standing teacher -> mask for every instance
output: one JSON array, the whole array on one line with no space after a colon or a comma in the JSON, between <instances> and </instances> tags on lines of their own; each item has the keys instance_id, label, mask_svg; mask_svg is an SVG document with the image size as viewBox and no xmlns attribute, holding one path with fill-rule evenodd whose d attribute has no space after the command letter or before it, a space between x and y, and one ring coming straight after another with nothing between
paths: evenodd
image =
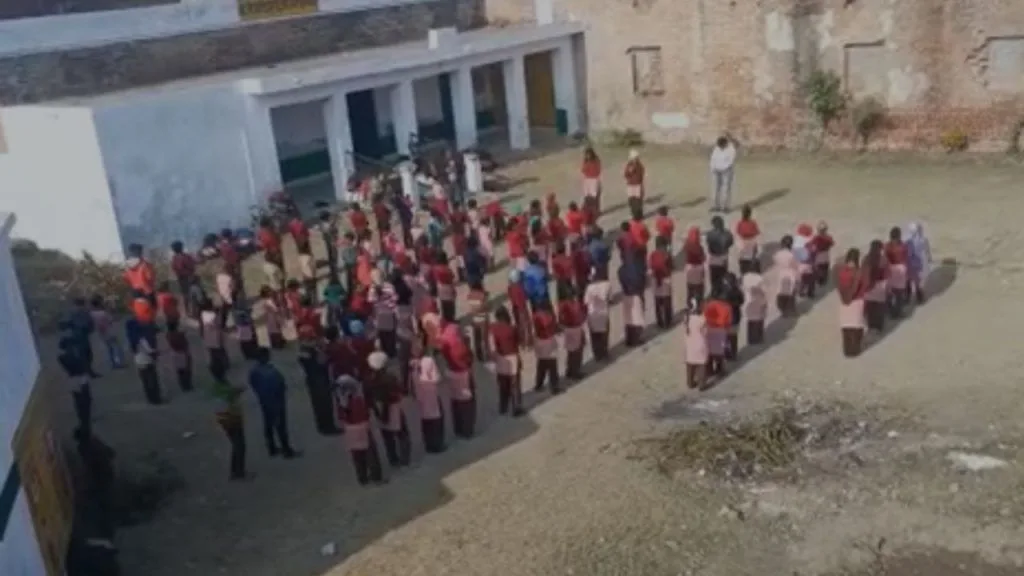
<instances>
[{"instance_id":1,"label":"standing teacher","mask_svg":"<svg viewBox=\"0 0 1024 576\"><path fill-rule=\"evenodd\" d=\"M717 141L710 158L711 181L711 212L729 212L734 178L734 166L736 158L736 149L730 138L726 136L720 136Z\"/></svg>"}]
</instances>

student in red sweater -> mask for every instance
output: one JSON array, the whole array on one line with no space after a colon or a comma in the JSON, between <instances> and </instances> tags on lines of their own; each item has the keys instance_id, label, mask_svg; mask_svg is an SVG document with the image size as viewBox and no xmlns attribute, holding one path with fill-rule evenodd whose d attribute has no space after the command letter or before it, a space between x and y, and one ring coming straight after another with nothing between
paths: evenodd
<instances>
[{"instance_id":1,"label":"student in red sweater","mask_svg":"<svg viewBox=\"0 0 1024 576\"><path fill-rule=\"evenodd\" d=\"M442 319L448 322L455 322L456 316L456 277L451 268L448 257L442 250L436 251L435 262L431 269L431 274L436 285L440 311Z\"/></svg>"},{"instance_id":2,"label":"student in red sweater","mask_svg":"<svg viewBox=\"0 0 1024 576\"><path fill-rule=\"evenodd\" d=\"M909 251L902 239L901 228L893 227L890 232L889 242L885 246L884 252L889 271L888 284L888 298L890 315L895 318L902 316L903 309L909 300L907 265L909 260Z\"/></svg>"},{"instance_id":3,"label":"student in red sweater","mask_svg":"<svg viewBox=\"0 0 1024 576\"><path fill-rule=\"evenodd\" d=\"M630 211L633 217L642 217L643 209L643 203L645 195L644 185L645 177L645 168L640 159L639 152L634 149L629 151L629 157L624 169L624 175L628 200Z\"/></svg>"},{"instance_id":4,"label":"student in red sweater","mask_svg":"<svg viewBox=\"0 0 1024 576\"><path fill-rule=\"evenodd\" d=\"M584 234L585 220L585 216L576 202L570 202L565 217L565 223L570 243L576 238L582 238Z\"/></svg>"},{"instance_id":5,"label":"student in red sweater","mask_svg":"<svg viewBox=\"0 0 1024 576\"><path fill-rule=\"evenodd\" d=\"M179 302L178 298L173 293L169 282L164 281L160 285L156 295L157 305L164 318L167 330L171 331L179 329L181 317Z\"/></svg>"},{"instance_id":6,"label":"student in red sweater","mask_svg":"<svg viewBox=\"0 0 1024 576\"><path fill-rule=\"evenodd\" d=\"M706 254L702 245L700 231L698 227L690 227L683 248L683 252L685 260L684 274L687 288L687 301L696 301L699 308L704 299Z\"/></svg>"},{"instance_id":7,"label":"student in red sweater","mask_svg":"<svg viewBox=\"0 0 1024 576\"><path fill-rule=\"evenodd\" d=\"M517 331L519 346L532 346L533 340L532 325L526 292L521 282L521 273L514 269L509 273L507 294L512 310L512 317Z\"/></svg>"},{"instance_id":8,"label":"student in red sweater","mask_svg":"<svg viewBox=\"0 0 1024 576\"><path fill-rule=\"evenodd\" d=\"M524 270L527 264L528 240L526 236L521 232L518 222L521 217L511 219L507 227L505 238L509 260L513 269L520 271Z\"/></svg>"},{"instance_id":9,"label":"student in red sweater","mask_svg":"<svg viewBox=\"0 0 1024 576\"><path fill-rule=\"evenodd\" d=\"M533 315L534 330L536 338L534 346L536 362L535 392L543 390L549 384L553 394L559 394L561 390L558 367L558 346L557 339L558 323L556 317L548 306L536 306Z\"/></svg>"},{"instance_id":10,"label":"student in red sweater","mask_svg":"<svg viewBox=\"0 0 1024 576\"><path fill-rule=\"evenodd\" d=\"M713 288L712 293L704 308L704 315L707 327L707 344L709 356L707 374L711 376L721 376L725 374L725 360L728 353L729 340L728 335L729 328L732 324L732 308L726 299L721 284Z\"/></svg>"},{"instance_id":11,"label":"student in red sweater","mask_svg":"<svg viewBox=\"0 0 1024 576\"><path fill-rule=\"evenodd\" d=\"M667 206L661 206L658 210L654 223L655 232L656 238L662 238L667 240L667 249L671 253L671 242L675 228L675 224L673 220L669 215L669 210Z\"/></svg>"},{"instance_id":12,"label":"student in red sweater","mask_svg":"<svg viewBox=\"0 0 1024 576\"><path fill-rule=\"evenodd\" d=\"M758 239L760 232L757 222L753 218L750 205L743 205L741 216L735 227L736 235L739 239L739 268L741 276L751 272L759 272Z\"/></svg>"},{"instance_id":13,"label":"student in red sweater","mask_svg":"<svg viewBox=\"0 0 1024 576\"><path fill-rule=\"evenodd\" d=\"M495 367L499 389L499 413L503 415L508 414L510 407L514 418L523 415L521 393L521 369L522 364L519 351L520 341L509 310L502 305L494 312L494 320L489 327L491 354Z\"/></svg>"},{"instance_id":14,"label":"student in red sweater","mask_svg":"<svg viewBox=\"0 0 1024 576\"><path fill-rule=\"evenodd\" d=\"M572 259L569 254L564 243L557 243L555 247L554 255L551 261L552 276L556 283L556 299L560 302L570 297L572 290L572 284L575 273Z\"/></svg>"},{"instance_id":15,"label":"student in red sweater","mask_svg":"<svg viewBox=\"0 0 1024 576\"><path fill-rule=\"evenodd\" d=\"M672 257L669 248L670 239L659 235L655 242L655 248L649 256L649 268L653 284L654 306L657 326L662 329L667 329L671 328L674 315L672 297L672 276L673 266Z\"/></svg>"},{"instance_id":16,"label":"student in red sweater","mask_svg":"<svg viewBox=\"0 0 1024 576\"><path fill-rule=\"evenodd\" d=\"M566 379L577 382L583 378L582 367L585 343L584 326L586 319L586 311L581 301L577 298L570 284L565 299L558 303L558 318L561 326L566 352Z\"/></svg>"},{"instance_id":17,"label":"student in red sweater","mask_svg":"<svg viewBox=\"0 0 1024 576\"><path fill-rule=\"evenodd\" d=\"M812 240L813 250L815 255L814 268L815 279L820 287L826 285L829 279L831 260L830 252L835 244L834 240L828 231L828 224L823 221L818 223L817 227L817 231Z\"/></svg>"}]
</instances>

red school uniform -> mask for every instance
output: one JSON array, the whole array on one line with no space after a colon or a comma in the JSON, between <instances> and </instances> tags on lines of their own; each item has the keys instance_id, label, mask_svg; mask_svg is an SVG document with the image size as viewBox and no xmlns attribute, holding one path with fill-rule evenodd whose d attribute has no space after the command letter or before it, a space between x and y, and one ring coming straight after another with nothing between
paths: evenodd
<instances>
[{"instance_id":1,"label":"red school uniform","mask_svg":"<svg viewBox=\"0 0 1024 576\"><path fill-rule=\"evenodd\" d=\"M827 253L834 247L834 239L826 232L818 232L813 238L811 243L814 247L814 251L819 254Z\"/></svg>"},{"instance_id":2,"label":"red school uniform","mask_svg":"<svg viewBox=\"0 0 1024 576\"><path fill-rule=\"evenodd\" d=\"M365 213L361 210L352 210L349 214L349 220L350 224L355 231L357 235L361 237L366 230L368 229L369 225L368 219Z\"/></svg>"},{"instance_id":3,"label":"red school uniform","mask_svg":"<svg viewBox=\"0 0 1024 576\"><path fill-rule=\"evenodd\" d=\"M752 219L748 220L742 220L738 221L735 227L736 235L743 240L754 240L761 234L757 222Z\"/></svg>"},{"instance_id":4,"label":"red school uniform","mask_svg":"<svg viewBox=\"0 0 1024 576\"><path fill-rule=\"evenodd\" d=\"M443 264L436 264L432 266L432 272L434 281L440 286L454 287L455 283L455 275L450 266Z\"/></svg>"},{"instance_id":5,"label":"red school uniform","mask_svg":"<svg viewBox=\"0 0 1024 576\"><path fill-rule=\"evenodd\" d=\"M576 299L564 300L558 304L558 310L559 322L563 328L581 328L586 320L586 313L583 303Z\"/></svg>"},{"instance_id":6,"label":"red school uniform","mask_svg":"<svg viewBox=\"0 0 1024 576\"><path fill-rule=\"evenodd\" d=\"M297 245L302 246L309 242L309 232L308 228L301 218L295 217L290 220L288 224L288 229L294 240Z\"/></svg>"},{"instance_id":7,"label":"red school uniform","mask_svg":"<svg viewBox=\"0 0 1024 576\"><path fill-rule=\"evenodd\" d=\"M260 227L257 234L257 238L260 249L266 253L271 255L280 254L281 248L281 241L279 236L276 231L268 227Z\"/></svg>"},{"instance_id":8,"label":"red school uniform","mask_svg":"<svg viewBox=\"0 0 1024 576\"><path fill-rule=\"evenodd\" d=\"M391 211L384 202L377 201L373 204L372 209L379 229L388 229L391 221Z\"/></svg>"},{"instance_id":9,"label":"red school uniform","mask_svg":"<svg viewBox=\"0 0 1024 576\"><path fill-rule=\"evenodd\" d=\"M492 340L493 350L497 356L513 356L518 354L520 344L516 330L510 323L495 321L490 324L489 331Z\"/></svg>"},{"instance_id":10,"label":"red school uniform","mask_svg":"<svg viewBox=\"0 0 1024 576\"><path fill-rule=\"evenodd\" d=\"M627 185L632 186L644 186L645 167L640 160L633 160L626 163L624 170L624 175Z\"/></svg>"},{"instance_id":11,"label":"red school uniform","mask_svg":"<svg viewBox=\"0 0 1024 576\"><path fill-rule=\"evenodd\" d=\"M513 229L508 232L505 238L507 244L508 254L511 259L522 258L526 256L527 248L527 241L525 236L519 229Z\"/></svg>"},{"instance_id":12,"label":"red school uniform","mask_svg":"<svg viewBox=\"0 0 1024 576\"><path fill-rule=\"evenodd\" d=\"M589 278L592 265L590 259L590 255L583 245L577 245L572 251L571 256L574 274L579 285L585 284Z\"/></svg>"},{"instance_id":13,"label":"red school uniform","mask_svg":"<svg viewBox=\"0 0 1024 576\"><path fill-rule=\"evenodd\" d=\"M171 321L176 321L180 319L180 312L178 299L172 292L159 292L157 295L157 304L160 311L166 320Z\"/></svg>"},{"instance_id":14,"label":"red school uniform","mask_svg":"<svg viewBox=\"0 0 1024 576\"><path fill-rule=\"evenodd\" d=\"M570 209L566 212L565 219L565 224L569 233L577 236L582 235L585 223L585 216L582 211Z\"/></svg>"},{"instance_id":15,"label":"red school uniform","mask_svg":"<svg viewBox=\"0 0 1024 576\"><path fill-rule=\"evenodd\" d=\"M195 277L197 264L195 258L190 254L183 252L173 256L171 260L171 267L176 277L180 280L189 279Z\"/></svg>"},{"instance_id":16,"label":"red school uniform","mask_svg":"<svg viewBox=\"0 0 1024 576\"><path fill-rule=\"evenodd\" d=\"M675 225L671 217L663 215L658 215L655 219L654 225L656 233L659 238L671 239L674 233Z\"/></svg>"},{"instance_id":17,"label":"red school uniform","mask_svg":"<svg viewBox=\"0 0 1024 576\"><path fill-rule=\"evenodd\" d=\"M552 275L556 281L563 282L570 282L574 275L574 269L572 259L568 254L561 253L554 256L551 261Z\"/></svg>"},{"instance_id":18,"label":"red school uniform","mask_svg":"<svg viewBox=\"0 0 1024 576\"><path fill-rule=\"evenodd\" d=\"M552 313L544 309L540 309L533 313L533 320L535 336L537 340L546 340L554 338L558 330L558 322Z\"/></svg>"},{"instance_id":19,"label":"red school uniform","mask_svg":"<svg viewBox=\"0 0 1024 576\"><path fill-rule=\"evenodd\" d=\"M507 291L508 298L514 310L523 311L527 310L527 296L523 287L519 282L514 282L509 284Z\"/></svg>"},{"instance_id":20,"label":"red school uniform","mask_svg":"<svg viewBox=\"0 0 1024 576\"><path fill-rule=\"evenodd\" d=\"M650 239L650 233L647 227L642 220L632 220L629 225L629 231L633 241L639 246L646 247Z\"/></svg>"},{"instance_id":21,"label":"red school uniform","mask_svg":"<svg viewBox=\"0 0 1024 576\"><path fill-rule=\"evenodd\" d=\"M898 241L890 241L885 246L884 252L887 261L890 266L902 265L906 265L909 258L909 253L905 243Z\"/></svg>"},{"instance_id":22,"label":"red school uniform","mask_svg":"<svg viewBox=\"0 0 1024 576\"><path fill-rule=\"evenodd\" d=\"M659 285L667 278L671 277L672 271L672 260L671 256L667 251L660 249L656 249L649 255L649 268L652 276Z\"/></svg>"},{"instance_id":23,"label":"red school uniform","mask_svg":"<svg viewBox=\"0 0 1024 576\"><path fill-rule=\"evenodd\" d=\"M547 233L552 242L559 243L565 240L569 230L565 222L560 217L556 216L548 220L547 227Z\"/></svg>"},{"instance_id":24,"label":"red school uniform","mask_svg":"<svg viewBox=\"0 0 1024 576\"><path fill-rule=\"evenodd\" d=\"M556 199L555 194L552 193L547 196L545 204L545 212L549 219L555 219L559 217L560 213L560 207Z\"/></svg>"},{"instance_id":25,"label":"red school uniform","mask_svg":"<svg viewBox=\"0 0 1024 576\"><path fill-rule=\"evenodd\" d=\"M598 160L592 160L588 161L584 160L581 167L581 172L584 178L591 179L598 179L601 175L601 162Z\"/></svg>"}]
</instances>

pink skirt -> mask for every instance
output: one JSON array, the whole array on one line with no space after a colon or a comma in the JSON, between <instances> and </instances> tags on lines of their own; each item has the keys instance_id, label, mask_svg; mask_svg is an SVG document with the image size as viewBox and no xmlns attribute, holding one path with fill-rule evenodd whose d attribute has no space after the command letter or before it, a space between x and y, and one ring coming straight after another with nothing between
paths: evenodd
<instances>
[{"instance_id":1,"label":"pink skirt","mask_svg":"<svg viewBox=\"0 0 1024 576\"><path fill-rule=\"evenodd\" d=\"M656 282L653 291L654 297L671 297L673 292L672 280L671 276L668 277Z\"/></svg>"},{"instance_id":2,"label":"pink skirt","mask_svg":"<svg viewBox=\"0 0 1024 576\"><path fill-rule=\"evenodd\" d=\"M830 265L831 263L830 255L829 251L823 251L815 254L815 265Z\"/></svg>"},{"instance_id":3,"label":"pink skirt","mask_svg":"<svg viewBox=\"0 0 1024 576\"><path fill-rule=\"evenodd\" d=\"M778 295L789 296L795 294L797 285L796 271L787 269L779 272L778 281Z\"/></svg>"},{"instance_id":4,"label":"pink skirt","mask_svg":"<svg viewBox=\"0 0 1024 576\"><path fill-rule=\"evenodd\" d=\"M383 310L376 313L375 320L376 329L383 331L394 331L396 328L396 317L394 312L390 310Z\"/></svg>"},{"instance_id":5,"label":"pink skirt","mask_svg":"<svg viewBox=\"0 0 1024 576\"><path fill-rule=\"evenodd\" d=\"M514 376L518 374L520 367L520 361L518 355L508 355L506 356L497 356L495 359L495 370L498 375L507 376Z\"/></svg>"},{"instance_id":6,"label":"pink skirt","mask_svg":"<svg viewBox=\"0 0 1024 576\"><path fill-rule=\"evenodd\" d=\"M600 334L603 334L608 332L610 324L609 318L607 314L595 313L590 313L587 318L588 327L590 331Z\"/></svg>"},{"instance_id":7,"label":"pink skirt","mask_svg":"<svg viewBox=\"0 0 1024 576\"><path fill-rule=\"evenodd\" d=\"M723 356L726 351L728 339L728 331L724 328L716 328L708 327L707 332L707 346L708 354L712 356Z\"/></svg>"},{"instance_id":8,"label":"pink skirt","mask_svg":"<svg viewBox=\"0 0 1024 576\"><path fill-rule=\"evenodd\" d=\"M813 266L809 263L800 263L798 266L798 274L802 277L813 273Z\"/></svg>"},{"instance_id":9,"label":"pink skirt","mask_svg":"<svg viewBox=\"0 0 1024 576\"><path fill-rule=\"evenodd\" d=\"M600 179L592 178L584 178L582 183L583 197L599 197L601 190L601 183Z\"/></svg>"},{"instance_id":10,"label":"pink skirt","mask_svg":"<svg viewBox=\"0 0 1024 576\"><path fill-rule=\"evenodd\" d=\"M622 299L622 309L624 326L644 326L644 313L642 300L639 296L624 295Z\"/></svg>"},{"instance_id":11,"label":"pink skirt","mask_svg":"<svg viewBox=\"0 0 1024 576\"><path fill-rule=\"evenodd\" d=\"M865 328L864 308L864 299L856 299L847 304L840 302L839 313L839 323L841 329L852 328L862 329Z\"/></svg>"},{"instance_id":12,"label":"pink skirt","mask_svg":"<svg viewBox=\"0 0 1024 576\"><path fill-rule=\"evenodd\" d=\"M471 375L469 371L459 372L449 371L448 378L452 400L469 400L473 398L473 393L471 383Z\"/></svg>"},{"instance_id":13,"label":"pink skirt","mask_svg":"<svg viewBox=\"0 0 1024 576\"><path fill-rule=\"evenodd\" d=\"M723 266L727 265L728 261L728 255L710 255L708 258L708 262L709 266Z\"/></svg>"},{"instance_id":14,"label":"pink skirt","mask_svg":"<svg viewBox=\"0 0 1024 576\"><path fill-rule=\"evenodd\" d=\"M639 198L643 196L643 185L626 185L626 191L627 197L632 198Z\"/></svg>"},{"instance_id":15,"label":"pink skirt","mask_svg":"<svg viewBox=\"0 0 1024 576\"><path fill-rule=\"evenodd\" d=\"M768 306L766 300L762 298L752 299L745 304L743 314L748 321L763 321L766 319Z\"/></svg>"},{"instance_id":16,"label":"pink skirt","mask_svg":"<svg viewBox=\"0 0 1024 576\"><path fill-rule=\"evenodd\" d=\"M894 290L906 290L908 283L908 278L907 267L904 265L892 265L890 268L890 276L888 280L889 289Z\"/></svg>"},{"instance_id":17,"label":"pink skirt","mask_svg":"<svg viewBox=\"0 0 1024 576\"><path fill-rule=\"evenodd\" d=\"M417 379L414 385L416 398L422 418L430 420L440 418L441 416L437 384L435 381L429 380Z\"/></svg>"},{"instance_id":18,"label":"pink skirt","mask_svg":"<svg viewBox=\"0 0 1024 576\"><path fill-rule=\"evenodd\" d=\"M539 339L535 341L534 348L535 354L538 359L550 359L556 357L558 347L557 342L554 338L542 339L544 340Z\"/></svg>"},{"instance_id":19,"label":"pink skirt","mask_svg":"<svg viewBox=\"0 0 1024 576\"><path fill-rule=\"evenodd\" d=\"M706 336L702 331L696 330L690 330L686 335L685 340L684 349L685 362L688 364L697 364L701 365L707 362L709 354L709 349Z\"/></svg>"},{"instance_id":20,"label":"pink skirt","mask_svg":"<svg viewBox=\"0 0 1024 576\"><path fill-rule=\"evenodd\" d=\"M525 270L528 264L528 261L526 257L516 257L512 259L513 267L517 270L521 272Z\"/></svg>"},{"instance_id":21,"label":"pink skirt","mask_svg":"<svg viewBox=\"0 0 1024 576\"><path fill-rule=\"evenodd\" d=\"M352 424L346 423L344 426L344 442L347 449L351 451L366 450L370 447L370 428L368 423Z\"/></svg>"},{"instance_id":22,"label":"pink skirt","mask_svg":"<svg viewBox=\"0 0 1024 576\"><path fill-rule=\"evenodd\" d=\"M402 420L402 409L400 403L393 403L388 405L386 414L387 418L385 422L382 424L382 428L387 431L396 432L401 430Z\"/></svg>"},{"instance_id":23,"label":"pink skirt","mask_svg":"<svg viewBox=\"0 0 1024 576\"><path fill-rule=\"evenodd\" d=\"M886 282L879 281L864 296L864 301L879 302L885 302L887 298L888 286Z\"/></svg>"},{"instance_id":24,"label":"pink skirt","mask_svg":"<svg viewBox=\"0 0 1024 576\"><path fill-rule=\"evenodd\" d=\"M437 292L439 300L444 301L452 301L456 300L456 289L454 285L446 284L438 284L437 288Z\"/></svg>"},{"instance_id":25,"label":"pink skirt","mask_svg":"<svg viewBox=\"0 0 1024 576\"><path fill-rule=\"evenodd\" d=\"M693 265L687 264L684 269L684 274L687 285L704 284L705 270L703 266Z\"/></svg>"},{"instance_id":26,"label":"pink skirt","mask_svg":"<svg viewBox=\"0 0 1024 576\"><path fill-rule=\"evenodd\" d=\"M568 327L563 329L564 346L567 351L572 352L576 351L583 347L584 341L583 331L581 327Z\"/></svg>"},{"instance_id":27,"label":"pink skirt","mask_svg":"<svg viewBox=\"0 0 1024 576\"><path fill-rule=\"evenodd\" d=\"M738 258L741 260L754 260L757 256L757 250L758 246L756 240L741 240L739 244Z\"/></svg>"}]
</instances>

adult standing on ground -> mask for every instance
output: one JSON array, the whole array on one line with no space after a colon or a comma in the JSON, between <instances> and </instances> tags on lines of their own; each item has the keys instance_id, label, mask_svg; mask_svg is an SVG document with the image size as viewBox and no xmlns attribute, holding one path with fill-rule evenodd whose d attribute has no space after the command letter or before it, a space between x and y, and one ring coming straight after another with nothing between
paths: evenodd
<instances>
[{"instance_id":1,"label":"adult standing on ground","mask_svg":"<svg viewBox=\"0 0 1024 576\"><path fill-rule=\"evenodd\" d=\"M736 148L729 136L720 136L717 141L710 158L710 166L712 183L711 192L711 203L710 212L728 212L730 208L734 178L734 168L736 157Z\"/></svg>"},{"instance_id":2,"label":"adult standing on ground","mask_svg":"<svg viewBox=\"0 0 1024 576\"><path fill-rule=\"evenodd\" d=\"M635 149L631 149L629 153L629 157L624 169L624 176L626 183L626 189L629 207L632 217L642 219L643 211L643 204L645 193L644 185L645 175L645 168L640 159L639 151Z\"/></svg>"}]
</instances>

